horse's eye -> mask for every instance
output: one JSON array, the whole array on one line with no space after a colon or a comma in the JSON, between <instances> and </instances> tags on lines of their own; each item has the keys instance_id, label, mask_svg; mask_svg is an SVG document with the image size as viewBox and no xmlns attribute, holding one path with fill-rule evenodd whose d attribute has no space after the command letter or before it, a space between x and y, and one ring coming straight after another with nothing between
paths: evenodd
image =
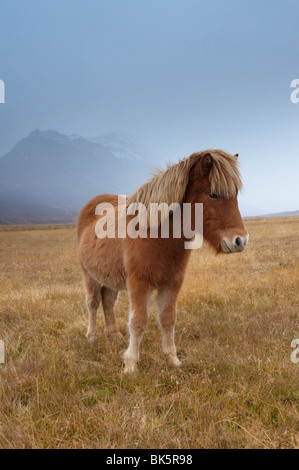
<instances>
[{"instance_id":1,"label":"horse's eye","mask_svg":"<svg viewBox=\"0 0 299 470\"><path fill-rule=\"evenodd\" d=\"M218 196L215 194L209 194L209 197L213 199L218 199Z\"/></svg>"}]
</instances>

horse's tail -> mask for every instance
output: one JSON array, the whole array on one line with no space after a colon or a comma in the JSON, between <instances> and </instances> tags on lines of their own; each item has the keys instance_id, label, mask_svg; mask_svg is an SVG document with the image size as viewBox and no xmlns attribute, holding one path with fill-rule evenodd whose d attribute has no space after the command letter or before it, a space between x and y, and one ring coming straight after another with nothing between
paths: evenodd
<instances>
[{"instance_id":1,"label":"horse's tail","mask_svg":"<svg viewBox=\"0 0 299 470\"><path fill-rule=\"evenodd\" d=\"M115 206L117 205L117 195L105 194L97 196L92 199L83 207L79 213L76 224L77 236L78 241L79 241L84 230L88 226L92 223L97 219L97 215L95 213L96 208L98 204L103 203L109 203Z\"/></svg>"}]
</instances>

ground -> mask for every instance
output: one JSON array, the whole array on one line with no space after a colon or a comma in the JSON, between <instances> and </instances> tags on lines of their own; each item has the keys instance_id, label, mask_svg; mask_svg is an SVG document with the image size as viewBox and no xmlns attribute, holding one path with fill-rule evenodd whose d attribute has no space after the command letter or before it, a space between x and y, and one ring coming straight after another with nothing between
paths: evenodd
<instances>
[{"instance_id":1,"label":"ground","mask_svg":"<svg viewBox=\"0 0 299 470\"><path fill-rule=\"evenodd\" d=\"M179 297L176 341L182 365L178 370L168 365L161 351L160 338L153 307L142 347L138 373L128 376L123 373L121 356L127 345L128 298L125 292L121 293L116 308L119 327L125 338L111 343L103 334L103 314L99 309L99 342L91 346L85 339L87 320L81 274L77 257L74 227L61 227L0 229L0 339L5 341L6 363L0 365L0 448L299 448L299 364L291 361L291 341L299 337L299 218L274 220L247 220L245 225L251 235L249 245L243 253L215 256L206 246L193 253L185 282Z\"/></svg>"}]
</instances>

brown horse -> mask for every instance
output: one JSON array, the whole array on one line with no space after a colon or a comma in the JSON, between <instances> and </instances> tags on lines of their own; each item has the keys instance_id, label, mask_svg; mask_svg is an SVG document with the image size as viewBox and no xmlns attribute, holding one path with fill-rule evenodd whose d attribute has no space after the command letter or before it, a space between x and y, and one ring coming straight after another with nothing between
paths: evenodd
<instances>
[{"instance_id":1,"label":"brown horse","mask_svg":"<svg viewBox=\"0 0 299 470\"><path fill-rule=\"evenodd\" d=\"M172 224L173 213L168 213L170 230L168 239L161 236L161 225L166 216L162 211L158 224L158 238L150 238L150 224L147 225L147 237L138 236L134 238L127 235L123 238L117 236L100 238L96 234L96 225L103 215L96 215L96 207L102 203L109 203L114 209L116 227L120 209L117 196L105 194L94 198L84 206L79 215L77 223L80 262L83 271L86 290L86 299L89 315L87 339L92 342L97 339L96 316L97 308L102 300L107 334L118 334L114 311L114 306L119 290L128 289L130 301L129 330L130 336L129 346L124 354L125 372L133 372L138 361L140 345L147 324L150 295L157 289L158 319L162 335L162 349L173 365L179 366L174 337L177 298L183 281L190 252L185 246L186 237L174 235ZM238 207L237 194L242 185L238 167L237 155L232 155L220 150L207 150L202 152L195 153L163 171L159 171L151 180L140 187L127 201L127 206L133 202L142 203L148 209L152 203L178 203L182 209L185 203L189 203L191 210L191 227L195 227L195 203L203 203L203 238L218 252L229 253L243 251L248 241L248 235L244 227ZM126 214L125 222L128 226L132 216Z\"/></svg>"}]
</instances>

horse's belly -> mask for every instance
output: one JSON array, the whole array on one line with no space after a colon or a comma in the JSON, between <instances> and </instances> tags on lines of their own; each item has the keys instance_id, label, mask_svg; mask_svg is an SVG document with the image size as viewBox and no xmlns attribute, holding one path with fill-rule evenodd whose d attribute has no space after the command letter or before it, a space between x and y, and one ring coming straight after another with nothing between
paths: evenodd
<instances>
[{"instance_id":1,"label":"horse's belly","mask_svg":"<svg viewBox=\"0 0 299 470\"><path fill-rule=\"evenodd\" d=\"M89 273L94 278L102 285L115 290L122 290L126 288L126 271L124 265L123 258L122 239L112 239L110 238L100 239L96 237L91 238L83 234L80 244L79 252L81 261L84 267Z\"/></svg>"}]
</instances>

